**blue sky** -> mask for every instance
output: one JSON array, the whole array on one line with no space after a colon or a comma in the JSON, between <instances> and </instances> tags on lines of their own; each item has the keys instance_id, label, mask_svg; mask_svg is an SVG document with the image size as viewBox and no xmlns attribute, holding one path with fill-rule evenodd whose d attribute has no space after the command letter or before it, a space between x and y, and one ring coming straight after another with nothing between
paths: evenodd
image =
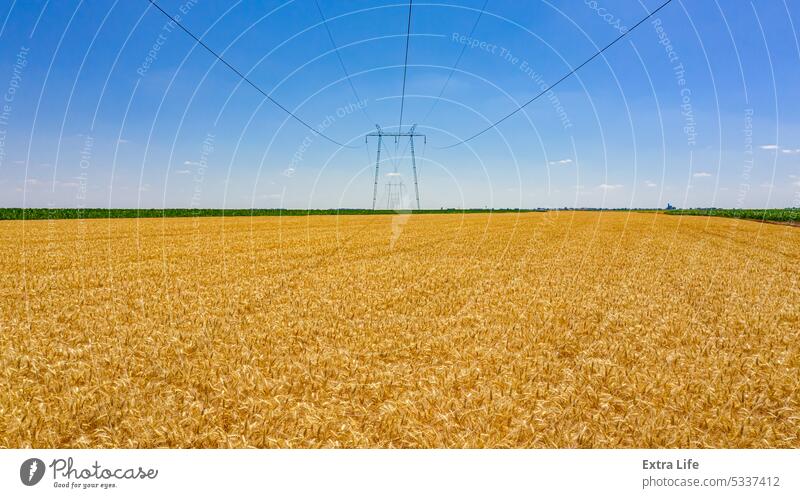
<instances>
[{"instance_id":1,"label":"blue sky","mask_svg":"<svg viewBox=\"0 0 800 498\"><path fill-rule=\"evenodd\" d=\"M0 93L0 206L121 207L370 207L376 144L363 139L378 124L390 131L398 128L408 3L389 0L319 1L356 91L348 84L313 0L228 2L162 0L160 4L283 105L336 140L354 146L344 149L313 135L247 85L144 1L7 1L0 9ZM780 207L800 205L800 47L794 24L800 25L800 1L675 1L554 90L496 128L462 146L442 149L494 122L575 67L660 4L662 0L534 1L490 0L470 40L466 39L485 0L414 2L403 128L415 122L429 141L416 144L422 207L650 207L657 206ZM402 180L408 193L414 191L406 143L385 146L379 182L379 206L386 204L385 183ZM436 106L430 111L465 43L470 44Z\"/></svg>"}]
</instances>

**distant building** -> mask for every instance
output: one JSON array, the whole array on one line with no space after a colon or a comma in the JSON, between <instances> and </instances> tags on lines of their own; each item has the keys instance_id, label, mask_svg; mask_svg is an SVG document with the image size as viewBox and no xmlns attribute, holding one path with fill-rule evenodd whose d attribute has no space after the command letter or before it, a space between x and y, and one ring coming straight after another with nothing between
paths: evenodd
<instances>
[{"instance_id":1,"label":"distant building","mask_svg":"<svg viewBox=\"0 0 800 498\"><path fill-rule=\"evenodd\" d=\"M677 208L669 203L668 202L666 209L667 210L676 210Z\"/></svg>"}]
</instances>

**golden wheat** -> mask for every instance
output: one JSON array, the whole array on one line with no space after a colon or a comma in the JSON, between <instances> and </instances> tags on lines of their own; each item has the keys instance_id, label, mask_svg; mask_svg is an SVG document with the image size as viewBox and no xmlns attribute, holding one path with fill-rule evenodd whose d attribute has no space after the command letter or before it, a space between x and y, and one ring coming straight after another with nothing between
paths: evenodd
<instances>
[{"instance_id":1,"label":"golden wheat","mask_svg":"<svg viewBox=\"0 0 800 498\"><path fill-rule=\"evenodd\" d=\"M725 219L667 217L659 214L550 212L530 214L382 216L0 222L0 447L800 447L800 229Z\"/></svg>"}]
</instances>

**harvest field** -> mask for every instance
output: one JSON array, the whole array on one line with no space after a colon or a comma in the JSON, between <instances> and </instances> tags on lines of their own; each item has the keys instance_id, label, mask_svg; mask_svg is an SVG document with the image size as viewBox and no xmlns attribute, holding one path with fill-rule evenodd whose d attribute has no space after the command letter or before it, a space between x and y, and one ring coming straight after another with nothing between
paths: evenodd
<instances>
[{"instance_id":1,"label":"harvest field","mask_svg":"<svg viewBox=\"0 0 800 498\"><path fill-rule=\"evenodd\" d=\"M721 218L676 217L655 213L564 212L542 213L81 220L0 221L0 447L800 447L800 228Z\"/></svg>"}]
</instances>

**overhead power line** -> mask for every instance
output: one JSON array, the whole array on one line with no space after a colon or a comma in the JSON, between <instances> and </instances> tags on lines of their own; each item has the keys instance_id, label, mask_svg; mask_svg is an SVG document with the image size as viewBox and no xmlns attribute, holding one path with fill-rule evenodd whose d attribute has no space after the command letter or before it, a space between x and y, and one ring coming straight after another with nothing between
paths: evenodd
<instances>
[{"instance_id":1,"label":"overhead power line","mask_svg":"<svg viewBox=\"0 0 800 498\"><path fill-rule=\"evenodd\" d=\"M296 115L291 111L272 97L233 66L226 61L223 57L216 52L195 35L153 0L147 0L151 4L173 23L193 39L201 46L205 49L253 88L260 93L272 103L286 113L303 126L315 134L341 147L350 148L356 148L353 146L346 145L317 130L301 118Z\"/></svg>"},{"instance_id":2,"label":"overhead power line","mask_svg":"<svg viewBox=\"0 0 800 498\"><path fill-rule=\"evenodd\" d=\"M661 5L616 38L589 58L573 69L551 85L547 87L528 101L489 126L465 139L441 148L442 149L448 149L463 144L476 138L500 124L520 111L554 88L559 84L574 74L583 67L602 54L609 48L618 42L651 17L672 2L672 0L667 0Z\"/></svg>"},{"instance_id":3,"label":"overhead power line","mask_svg":"<svg viewBox=\"0 0 800 498\"><path fill-rule=\"evenodd\" d=\"M468 46L465 42L462 46L461 50L446 79L439 93L431 106L421 121L421 122L425 122L440 101L454 74ZM485 0L475 20L467 38L472 39L475 31L484 13L489 0Z\"/></svg>"},{"instance_id":4,"label":"overhead power line","mask_svg":"<svg viewBox=\"0 0 800 498\"><path fill-rule=\"evenodd\" d=\"M427 121L441 99L462 59L468 45L469 44L463 44L459 54L453 65L452 65L449 73L435 100L419 123L421 124ZM489 0L485 0L469 32L468 38L472 39L476 29L486 9ZM404 157L408 144L407 142L399 157ZM427 143L426 141L425 148Z\"/></svg>"},{"instance_id":5,"label":"overhead power line","mask_svg":"<svg viewBox=\"0 0 800 498\"><path fill-rule=\"evenodd\" d=\"M401 100L400 115L398 134L402 132L403 117L404 109L404 104L408 63L409 48L412 17L412 6L413 0L409 0L408 9L407 31L405 53L403 77Z\"/></svg>"},{"instance_id":6,"label":"overhead power line","mask_svg":"<svg viewBox=\"0 0 800 498\"><path fill-rule=\"evenodd\" d=\"M335 41L327 21L327 19L320 5L318 0L314 0L317 9L322 20L331 44L333 47L339 62L342 70L346 77L357 103L363 102L355 86L343 60L338 46ZM367 119L371 122L373 122L364 108L359 105L358 107Z\"/></svg>"}]
</instances>

